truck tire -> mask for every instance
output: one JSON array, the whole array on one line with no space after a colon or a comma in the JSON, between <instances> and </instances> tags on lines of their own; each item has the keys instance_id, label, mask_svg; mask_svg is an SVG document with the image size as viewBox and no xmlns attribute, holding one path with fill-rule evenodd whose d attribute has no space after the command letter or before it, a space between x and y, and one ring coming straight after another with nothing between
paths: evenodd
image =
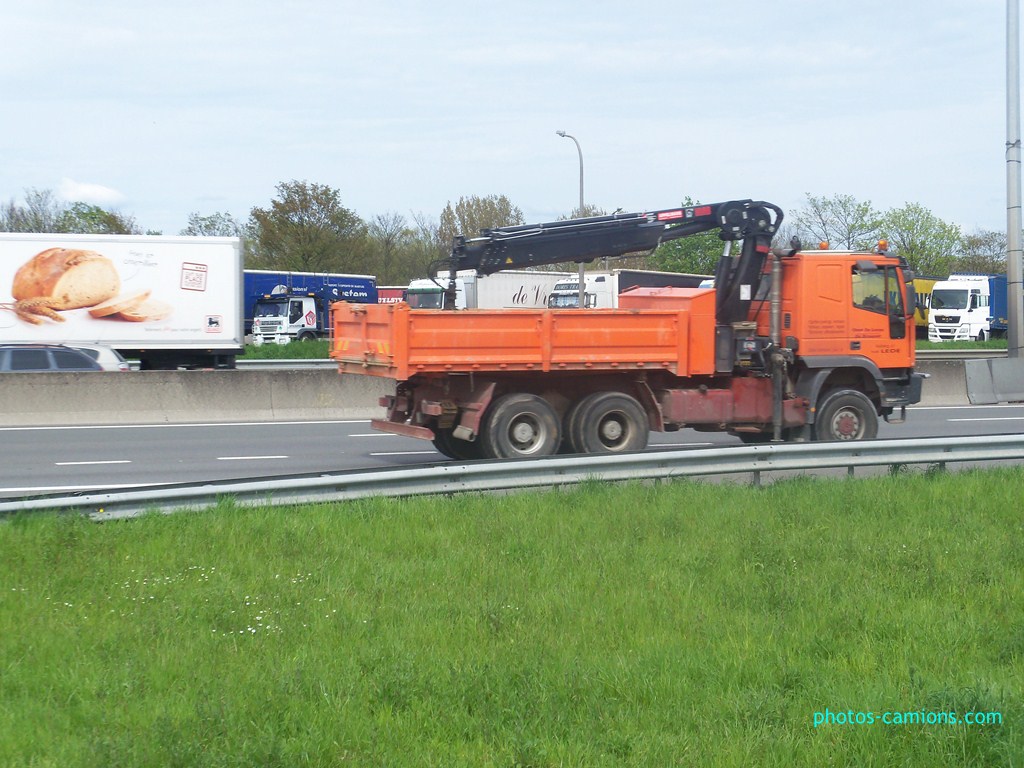
<instances>
[{"instance_id":1,"label":"truck tire","mask_svg":"<svg viewBox=\"0 0 1024 768\"><path fill-rule=\"evenodd\" d=\"M484 427L478 441L482 441L481 451L486 457L497 458L542 457L554 454L558 449L561 439L561 430L558 417L553 408L543 398L530 394L516 393L502 396L493 402L486 415Z\"/></svg>"},{"instance_id":2,"label":"truck tire","mask_svg":"<svg viewBox=\"0 0 1024 768\"><path fill-rule=\"evenodd\" d=\"M454 438L451 429L440 429L434 428L435 437L432 442L435 448L446 457L457 460L466 461L482 458L479 442L471 442Z\"/></svg>"},{"instance_id":3,"label":"truck tire","mask_svg":"<svg viewBox=\"0 0 1024 768\"><path fill-rule=\"evenodd\" d=\"M617 453L642 450L646 447L649 435L649 425L645 411L636 399L628 395L616 392L599 392L588 396L574 406L567 421L569 431L568 442L575 453Z\"/></svg>"},{"instance_id":4,"label":"truck tire","mask_svg":"<svg viewBox=\"0 0 1024 768\"><path fill-rule=\"evenodd\" d=\"M815 438L819 441L836 441L870 439L877 436L878 428L878 416L875 406L867 396L856 390L843 389L830 392L823 397L817 413L814 425Z\"/></svg>"},{"instance_id":5,"label":"truck tire","mask_svg":"<svg viewBox=\"0 0 1024 768\"><path fill-rule=\"evenodd\" d=\"M297 337L297 340L301 342L308 342L316 340L316 334L311 332L300 332Z\"/></svg>"}]
</instances>

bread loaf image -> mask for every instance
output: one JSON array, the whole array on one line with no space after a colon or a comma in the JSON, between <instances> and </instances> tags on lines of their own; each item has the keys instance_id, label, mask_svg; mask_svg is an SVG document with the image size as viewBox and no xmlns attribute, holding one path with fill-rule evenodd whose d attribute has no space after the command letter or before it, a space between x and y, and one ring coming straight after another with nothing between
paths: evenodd
<instances>
[{"instance_id":1,"label":"bread loaf image","mask_svg":"<svg viewBox=\"0 0 1024 768\"><path fill-rule=\"evenodd\" d=\"M96 305L89 310L90 315L97 318L110 316L119 313L132 310L142 304L149 298L151 291L147 289L129 294L126 294L115 297Z\"/></svg>"},{"instance_id":2,"label":"bread loaf image","mask_svg":"<svg viewBox=\"0 0 1024 768\"><path fill-rule=\"evenodd\" d=\"M12 295L16 302L37 299L48 299L46 305L53 310L66 310L94 306L115 296L120 289L121 281L114 264L107 258L94 251L59 248L50 248L35 255L16 272L13 282Z\"/></svg>"},{"instance_id":3,"label":"bread loaf image","mask_svg":"<svg viewBox=\"0 0 1024 768\"><path fill-rule=\"evenodd\" d=\"M163 320L170 316L173 309L170 304L154 299L148 299L133 307L120 310L117 317L130 322L151 322Z\"/></svg>"}]
</instances>

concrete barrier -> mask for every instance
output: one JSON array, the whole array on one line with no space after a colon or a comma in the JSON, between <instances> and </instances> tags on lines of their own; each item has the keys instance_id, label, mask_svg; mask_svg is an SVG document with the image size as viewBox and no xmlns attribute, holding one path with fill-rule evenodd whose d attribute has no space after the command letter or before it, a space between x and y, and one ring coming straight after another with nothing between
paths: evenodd
<instances>
[{"instance_id":1,"label":"concrete barrier","mask_svg":"<svg viewBox=\"0 0 1024 768\"><path fill-rule=\"evenodd\" d=\"M378 403L380 396L393 393L393 381L364 376L340 376L333 370L236 371L200 371L56 374L7 374L0 376L2 422L8 426L94 424L172 423L364 419L384 415ZM963 361L924 361L918 368L931 376L924 384L922 405L968 405Z\"/></svg>"},{"instance_id":2,"label":"concrete barrier","mask_svg":"<svg viewBox=\"0 0 1024 768\"><path fill-rule=\"evenodd\" d=\"M393 393L393 382L372 377L344 376L330 370L236 371L151 371L123 373L41 374L7 374L2 376L3 422L10 426L70 424L111 424L364 419L383 414L378 402L380 395Z\"/></svg>"}]
</instances>

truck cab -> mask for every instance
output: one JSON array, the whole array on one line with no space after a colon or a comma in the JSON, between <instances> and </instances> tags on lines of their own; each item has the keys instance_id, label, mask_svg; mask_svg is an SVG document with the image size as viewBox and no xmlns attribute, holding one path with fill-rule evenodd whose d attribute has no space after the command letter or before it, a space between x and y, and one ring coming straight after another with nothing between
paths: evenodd
<instances>
[{"instance_id":1,"label":"truck cab","mask_svg":"<svg viewBox=\"0 0 1024 768\"><path fill-rule=\"evenodd\" d=\"M253 343L258 346L264 343L286 344L293 340L303 341L312 340L325 334L325 309L317 296L276 295L272 294L256 302L254 310L253 329Z\"/></svg>"},{"instance_id":2,"label":"truck cab","mask_svg":"<svg viewBox=\"0 0 1024 768\"><path fill-rule=\"evenodd\" d=\"M990 277L977 275L953 275L947 280L936 282L932 288L929 312L928 335L929 341L986 341L991 335L990 286Z\"/></svg>"}]
</instances>

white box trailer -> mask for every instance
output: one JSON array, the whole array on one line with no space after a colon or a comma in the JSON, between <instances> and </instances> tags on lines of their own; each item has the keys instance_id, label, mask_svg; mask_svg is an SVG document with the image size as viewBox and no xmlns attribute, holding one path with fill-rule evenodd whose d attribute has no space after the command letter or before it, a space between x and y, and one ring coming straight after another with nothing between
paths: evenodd
<instances>
[{"instance_id":1,"label":"white box trailer","mask_svg":"<svg viewBox=\"0 0 1024 768\"><path fill-rule=\"evenodd\" d=\"M510 270L497 272L486 276L478 276L474 270L465 270L457 273L456 309L534 309L547 307L548 297L556 285L570 277L573 273L536 270ZM424 278L411 281L406 293L406 300L412 308L441 308L443 288L448 284L448 272L443 270L435 279Z\"/></svg>"},{"instance_id":2,"label":"white box trailer","mask_svg":"<svg viewBox=\"0 0 1024 768\"><path fill-rule=\"evenodd\" d=\"M244 351L242 284L242 251L240 238L214 237L0 233L0 341L7 343L82 343L108 345L129 358L138 359L142 369L171 369L181 367L234 367L234 357Z\"/></svg>"}]
</instances>

